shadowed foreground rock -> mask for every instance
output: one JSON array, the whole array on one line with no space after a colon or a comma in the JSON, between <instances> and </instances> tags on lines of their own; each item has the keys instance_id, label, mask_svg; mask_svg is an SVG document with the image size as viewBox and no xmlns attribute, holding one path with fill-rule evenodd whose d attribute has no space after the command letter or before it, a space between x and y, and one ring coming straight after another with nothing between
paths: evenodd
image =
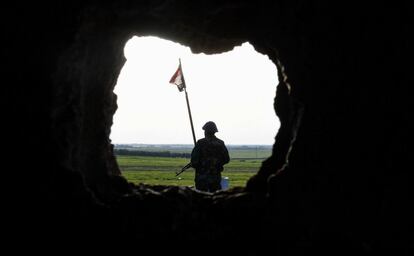
<instances>
[{"instance_id":1,"label":"shadowed foreground rock","mask_svg":"<svg viewBox=\"0 0 414 256\"><path fill-rule=\"evenodd\" d=\"M45 241L58 240L76 242L97 240L103 246L119 241L132 240L137 248L146 244L144 240L183 239L198 241L211 238L222 241L231 237L247 241L239 244L244 253L249 255L283 252L299 253L325 250L331 252L387 252L401 255L413 248L412 148L411 71L411 9L398 2L376 3L317 1L183 1L171 0L149 1L75 1L57 3L9 1L2 6L2 53L4 86L3 108L5 161L13 167L4 168L5 182L12 187L7 194L6 218L11 226L8 239ZM214 54L228 51L248 40L259 52L267 55L278 68L279 85L275 85L275 112L281 120L281 126L275 138L272 156L264 161L258 173L248 181L246 188L209 195L186 188L133 186L117 176L120 172L109 137L117 99L113 90L124 62L123 46L134 35L154 35L189 46L195 52ZM252 246L253 241L267 241L259 246ZM260 84L252 84L252 90L260 90Z\"/></svg>"}]
</instances>

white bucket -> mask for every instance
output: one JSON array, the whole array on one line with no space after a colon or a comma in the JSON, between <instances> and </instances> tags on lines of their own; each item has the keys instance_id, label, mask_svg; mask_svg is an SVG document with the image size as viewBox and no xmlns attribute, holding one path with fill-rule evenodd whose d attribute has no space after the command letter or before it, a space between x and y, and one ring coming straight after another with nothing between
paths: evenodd
<instances>
[{"instance_id":1,"label":"white bucket","mask_svg":"<svg viewBox=\"0 0 414 256\"><path fill-rule=\"evenodd\" d=\"M221 182L221 189L223 190L228 189L229 185L229 178L227 177L222 177Z\"/></svg>"}]
</instances>

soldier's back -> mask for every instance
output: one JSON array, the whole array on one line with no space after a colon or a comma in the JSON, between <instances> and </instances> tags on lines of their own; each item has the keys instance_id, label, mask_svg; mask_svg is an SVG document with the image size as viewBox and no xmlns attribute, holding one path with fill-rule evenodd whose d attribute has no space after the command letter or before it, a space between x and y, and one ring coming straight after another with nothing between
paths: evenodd
<instances>
[{"instance_id":1,"label":"soldier's back","mask_svg":"<svg viewBox=\"0 0 414 256\"><path fill-rule=\"evenodd\" d=\"M224 146L224 142L216 137L212 137L214 138L204 138L200 140L199 139L200 145L200 149L202 153L203 156L216 156L220 155Z\"/></svg>"},{"instance_id":2,"label":"soldier's back","mask_svg":"<svg viewBox=\"0 0 414 256\"><path fill-rule=\"evenodd\" d=\"M225 155L227 152L223 141L215 137L211 138L204 138L199 141L200 149L199 147L200 153L200 171L203 172L212 174L219 173L223 170L222 166L224 163L223 159L227 157Z\"/></svg>"}]
</instances>

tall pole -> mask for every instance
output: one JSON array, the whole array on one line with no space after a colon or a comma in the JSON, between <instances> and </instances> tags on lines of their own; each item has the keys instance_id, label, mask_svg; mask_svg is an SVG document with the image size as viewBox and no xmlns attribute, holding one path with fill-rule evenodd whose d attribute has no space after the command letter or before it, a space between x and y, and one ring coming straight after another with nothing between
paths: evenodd
<instances>
[{"instance_id":1,"label":"tall pole","mask_svg":"<svg viewBox=\"0 0 414 256\"><path fill-rule=\"evenodd\" d=\"M186 88L184 88L186 99L188 111L190 121L192 132L193 137L194 145L196 144L196 139L194 129L192 118L191 111L189 103L188 94L186 90Z\"/></svg>"},{"instance_id":2,"label":"tall pole","mask_svg":"<svg viewBox=\"0 0 414 256\"><path fill-rule=\"evenodd\" d=\"M182 69L181 63L181 59L179 57L179 63L181 70L182 79L185 86L184 87L185 94L186 98L187 107L190 121L192 133L194 145L196 144L196 138L194 130L193 122L191 112L189 101L188 94L186 90L186 86Z\"/></svg>"}]
</instances>

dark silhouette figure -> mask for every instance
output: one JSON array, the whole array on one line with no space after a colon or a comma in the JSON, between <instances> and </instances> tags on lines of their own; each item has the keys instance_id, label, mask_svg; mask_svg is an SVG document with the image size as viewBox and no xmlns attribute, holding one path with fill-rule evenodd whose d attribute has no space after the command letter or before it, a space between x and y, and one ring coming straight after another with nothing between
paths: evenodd
<instances>
[{"instance_id":1,"label":"dark silhouette figure","mask_svg":"<svg viewBox=\"0 0 414 256\"><path fill-rule=\"evenodd\" d=\"M218 132L215 122L209 121L201 128L204 130L205 138L198 140L191 154L191 163L195 170L195 183L196 189L204 191L213 192L221 189L221 173L223 170L223 165L227 164L230 161L229 154L224 142L216 137L214 133Z\"/></svg>"}]
</instances>

